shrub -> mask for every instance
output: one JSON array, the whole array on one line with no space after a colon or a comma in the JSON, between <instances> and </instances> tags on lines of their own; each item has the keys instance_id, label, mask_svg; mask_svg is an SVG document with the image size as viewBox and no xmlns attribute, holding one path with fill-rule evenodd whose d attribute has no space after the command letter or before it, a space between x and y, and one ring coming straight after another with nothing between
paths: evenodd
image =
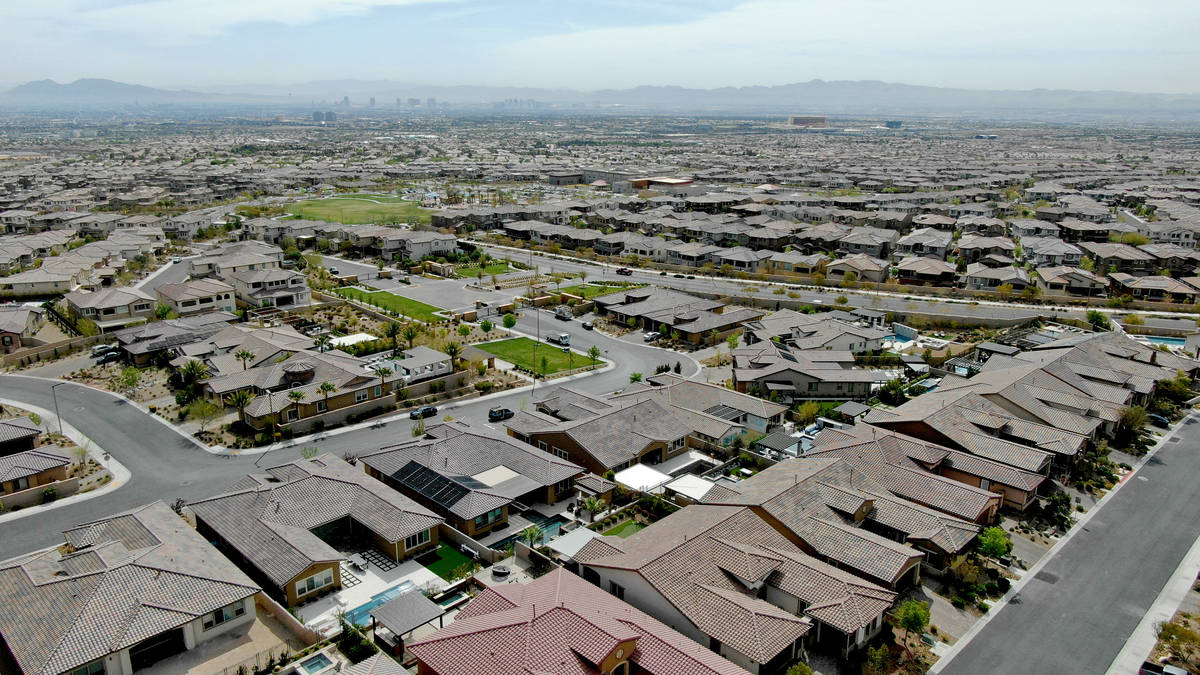
<instances>
[{"instance_id":1,"label":"shrub","mask_svg":"<svg viewBox=\"0 0 1200 675\"><path fill-rule=\"evenodd\" d=\"M977 603L977 607L980 611L985 613L989 611L990 607L989 603L982 600Z\"/></svg>"},{"instance_id":2,"label":"shrub","mask_svg":"<svg viewBox=\"0 0 1200 675\"><path fill-rule=\"evenodd\" d=\"M57 491L55 487L51 486L43 489L42 492L42 497L43 503L47 503L52 502L56 499L57 495Z\"/></svg>"},{"instance_id":3,"label":"shrub","mask_svg":"<svg viewBox=\"0 0 1200 675\"><path fill-rule=\"evenodd\" d=\"M957 609L963 609L965 606L965 602L963 598L959 596L954 596L951 600L952 605Z\"/></svg>"},{"instance_id":4,"label":"shrub","mask_svg":"<svg viewBox=\"0 0 1200 675\"><path fill-rule=\"evenodd\" d=\"M999 594L999 589L997 583L990 582L985 585L985 591L986 595L990 597L995 596Z\"/></svg>"},{"instance_id":5,"label":"shrub","mask_svg":"<svg viewBox=\"0 0 1200 675\"><path fill-rule=\"evenodd\" d=\"M484 380L486 381L479 381L474 384L474 388L481 393L489 391L494 387L493 382Z\"/></svg>"},{"instance_id":6,"label":"shrub","mask_svg":"<svg viewBox=\"0 0 1200 675\"><path fill-rule=\"evenodd\" d=\"M1001 577L997 582L998 589L1001 594L1006 593L1011 587L1011 582L1008 578Z\"/></svg>"}]
</instances>

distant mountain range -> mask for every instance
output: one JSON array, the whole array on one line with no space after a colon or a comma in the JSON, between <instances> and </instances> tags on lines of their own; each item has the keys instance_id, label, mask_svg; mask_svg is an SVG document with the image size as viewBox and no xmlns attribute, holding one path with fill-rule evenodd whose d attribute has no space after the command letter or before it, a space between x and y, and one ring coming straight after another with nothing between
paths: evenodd
<instances>
[{"instance_id":1,"label":"distant mountain range","mask_svg":"<svg viewBox=\"0 0 1200 675\"><path fill-rule=\"evenodd\" d=\"M439 102L457 106L488 106L501 101L535 101L547 105L579 105L628 108L632 111L715 112L730 114L872 114L963 115L975 117L1069 117L1073 112L1089 117L1200 120L1200 95L1149 94L1109 91L1035 90L981 90L933 87L870 81L813 81L783 85L701 89L667 86L650 86L592 91L464 85L449 86L411 85L385 80L330 80L284 85L215 87L212 91L167 90L100 79L82 79L65 85L47 79L20 85L0 95L0 105L7 107L68 107L99 108L170 105L211 106L237 104L279 107L331 107L349 96L352 106L362 106L373 96L381 109L395 108L395 99L436 98Z\"/></svg>"}]
</instances>

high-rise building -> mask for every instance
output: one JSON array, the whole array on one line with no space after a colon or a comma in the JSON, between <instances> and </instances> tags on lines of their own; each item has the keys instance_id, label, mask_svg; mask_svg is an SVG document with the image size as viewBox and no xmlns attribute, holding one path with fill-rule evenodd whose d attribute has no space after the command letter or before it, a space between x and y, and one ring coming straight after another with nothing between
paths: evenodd
<instances>
[{"instance_id":1,"label":"high-rise building","mask_svg":"<svg viewBox=\"0 0 1200 675\"><path fill-rule=\"evenodd\" d=\"M889 129L899 129L902 125L902 121L896 121L885 121L884 126Z\"/></svg>"},{"instance_id":2,"label":"high-rise building","mask_svg":"<svg viewBox=\"0 0 1200 675\"><path fill-rule=\"evenodd\" d=\"M409 106L414 108L420 106L420 98L410 97L407 101Z\"/></svg>"},{"instance_id":3,"label":"high-rise building","mask_svg":"<svg viewBox=\"0 0 1200 675\"><path fill-rule=\"evenodd\" d=\"M369 107L373 108L374 106L375 108L376 101L375 97L370 97L369 100Z\"/></svg>"},{"instance_id":4,"label":"high-rise building","mask_svg":"<svg viewBox=\"0 0 1200 675\"><path fill-rule=\"evenodd\" d=\"M435 108L437 103L436 98L430 97L426 99L426 106L429 108Z\"/></svg>"},{"instance_id":5,"label":"high-rise building","mask_svg":"<svg viewBox=\"0 0 1200 675\"><path fill-rule=\"evenodd\" d=\"M320 111L316 111L312 113L312 120L316 122L320 122L324 121L324 113Z\"/></svg>"},{"instance_id":6,"label":"high-rise building","mask_svg":"<svg viewBox=\"0 0 1200 675\"><path fill-rule=\"evenodd\" d=\"M344 96L342 102L344 106L349 107L350 103L349 97L348 96Z\"/></svg>"}]
</instances>

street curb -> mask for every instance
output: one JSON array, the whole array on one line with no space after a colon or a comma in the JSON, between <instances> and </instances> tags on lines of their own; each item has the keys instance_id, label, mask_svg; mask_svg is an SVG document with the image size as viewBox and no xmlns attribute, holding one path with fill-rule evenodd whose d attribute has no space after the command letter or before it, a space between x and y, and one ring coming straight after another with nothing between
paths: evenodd
<instances>
[{"instance_id":1,"label":"street curb","mask_svg":"<svg viewBox=\"0 0 1200 675\"><path fill-rule=\"evenodd\" d=\"M1068 533L1050 549L997 601L991 607L988 612L975 623L928 671L929 675L938 675L962 649L1029 583L1045 565L1050 562L1063 546L1079 533L1095 514L1135 476L1141 468L1165 446L1169 438L1179 431L1195 413L1189 413L1165 433L1155 447L1145 454L1125 477L1080 518L1074 523Z\"/></svg>"},{"instance_id":2,"label":"street curb","mask_svg":"<svg viewBox=\"0 0 1200 675\"><path fill-rule=\"evenodd\" d=\"M80 446L89 448L89 455L108 470L112 477L107 484L85 493L79 493L62 498L46 504L23 508L19 511L0 514L0 523L10 522L28 516L40 514L50 510L84 501L110 493L121 487L131 479L132 473L109 453L68 423L60 419L51 411L12 399L0 398L0 404L21 408L37 414L42 417L44 427L49 420L55 420L61 424L62 434ZM107 453L108 459L103 458Z\"/></svg>"}]
</instances>

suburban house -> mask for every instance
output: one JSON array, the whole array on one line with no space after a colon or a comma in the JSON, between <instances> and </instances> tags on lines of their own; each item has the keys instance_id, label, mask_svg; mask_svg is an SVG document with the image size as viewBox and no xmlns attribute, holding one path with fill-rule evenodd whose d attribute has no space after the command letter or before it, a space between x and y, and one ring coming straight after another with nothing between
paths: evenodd
<instances>
[{"instance_id":1,"label":"suburban house","mask_svg":"<svg viewBox=\"0 0 1200 675\"><path fill-rule=\"evenodd\" d=\"M37 438L42 432L42 428L36 424L27 416L22 416L0 420L0 456L33 449Z\"/></svg>"},{"instance_id":2,"label":"suburban house","mask_svg":"<svg viewBox=\"0 0 1200 675\"><path fill-rule=\"evenodd\" d=\"M772 271L777 273L781 272L788 273L809 275L823 271L825 266L831 259L825 255L820 253L807 255L794 251L785 251L771 255L768 261Z\"/></svg>"},{"instance_id":3,"label":"suburban house","mask_svg":"<svg viewBox=\"0 0 1200 675\"><path fill-rule=\"evenodd\" d=\"M294 307L308 305L311 301L311 294L305 275L293 270L279 269L259 269L238 271L226 277L233 285L237 300L252 308L263 307Z\"/></svg>"},{"instance_id":4,"label":"suburban house","mask_svg":"<svg viewBox=\"0 0 1200 675\"><path fill-rule=\"evenodd\" d=\"M1200 261L1200 253L1193 249L1173 244L1158 244L1152 243L1139 246L1139 249L1153 256L1156 260L1156 267L1160 272L1164 270L1173 275L1181 275L1195 270Z\"/></svg>"},{"instance_id":5,"label":"suburban house","mask_svg":"<svg viewBox=\"0 0 1200 675\"><path fill-rule=\"evenodd\" d=\"M1059 266L1037 268L1036 285L1047 295L1065 295L1091 297L1100 297L1104 296L1107 285L1106 281L1089 271L1079 268Z\"/></svg>"},{"instance_id":6,"label":"suburban house","mask_svg":"<svg viewBox=\"0 0 1200 675\"><path fill-rule=\"evenodd\" d=\"M951 286L956 284L958 277L956 266L942 260L928 257L909 256L897 263L895 267L896 279L900 284L938 286Z\"/></svg>"},{"instance_id":7,"label":"suburban house","mask_svg":"<svg viewBox=\"0 0 1200 675\"><path fill-rule=\"evenodd\" d=\"M223 494L187 505L195 517L199 534L215 545L281 603L289 608L342 587L341 563L349 553L360 552L398 563L437 546L440 517L331 454L326 454L273 467L239 480Z\"/></svg>"},{"instance_id":8,"label":"suburban house","mask_svg":"<svg viewBox=\"0 0 1200 675\"><path fill-rule=\"evenodd\" d=\"M968 264L964 276L965 288L971 290L994 291L1004 285L1011 286L1013 292L1021 292L1030 283L1029 276L1024 268L1011 266L991 267L982 262Z\"/></svg>"},{"instance_id":9,"label":"suburban house","mask_svg":"<svg viewBox=\"0 0 1200 675\"><path fill-rule=\"evenodd\" d=\"M761 342L731 351L733 362L732 376L735 389L743 393L755 393L764 397L778 394L784 402L824 399L858 400L870 398L876 377L872 372L853 368L854 358L851 352L819 349L794 350L786 344L774 342Z\"/></svg>"},{"instance_id":10,"label":"suburban house","mask_svg":"<svg viewBox=\"0 0 1200 675\"><path fill-rule=\"evenodd\" d=\"M1109 273L1110 292L1116 296L1127 295L1139 300L1161 301L1192 304L1200 295L1200 290L1182 281L1166 276L1151 275L1143 276L1135 276L1124 273Z\"/></svg>"},{"instance_id":11,"label":"suburban house","mask_svg":"<svg viewBox=\"0 0 1200 675\"><path fill-rule=\"evenodd\" d=\"M829 279L843 279L848 274L853 273L859 281L865 281L880 283L887 281L889 274L889 263L884 260L864 254L853 254L834 260L826 265L826 274Z\"/></svg>"},{"instance_id":12,"label":"suburban house","mask_svg":"<svg viewBox=\"0 0 1200 675\"><path fill-rule=\"evenodd\" d=\"M971 234L965 234L958 240L956 248L961 260L968 262L974 262L987 255L1001 255L1010 257L1014 254L1016 246L1011 240L998 236L994 237Z\"/></svg>"},{"instance_id":13,"label":"suburban house","mask_svg":"<svg viewBox=\"0 0 1200 675\"><path fill-rule=\"evenodd\" d=\"M0 353L10 353L24 346L29 346L44 323L45 312L42 308L23 305L2 305L0 309Z\"/></svg>"},{"instance_id":14,"label":"suburban house","mask_svg":"<svg viewBox=\"0 0 1200 675\"><path fill-rule=\"evenodd\" d=\"M420 675L492 675L502 673L542 673L624 675L747 675L747 671L635 607L564 570L558 569L524 584L508 584L487 588L459 611L453 624L407 645L408 651L416 657Z\"/></svg>"},{"instance_id":15,"label":"suburban house","mask_svg":"<svg viewBox=\"0 0 1200 675\"><path fill-rule=\"evenodd\" d=\"M1153 255L1137 248L1123 243L1099 242L1081 242L1077 245L1086 255L1094 261L1094 270L1099 274L1124 273L1136 276L1141 276L1155 273L1157 260Z\"/></svg>"},{"instance_id":16,"label":"suburban house","mask_svg":"<svg viewBox=\"0 0 1200 675\"><path fill-rule=\"evenodd\" d=\"M1022 254L1025 261L1037 266L1064 266L1075 267L1079 265L1083 256L1082 252L1078 247L1054 237L1030 237L1022 239L1021 244Z\"/></svg>"},{"instance_id":17,"label":"suburban house","mask_svg":"<svg viewBox=\"0 0 1200 675\"><path fill-rule=\"evenodd\" d=\"M581 565L583 579L655 617L721 656L753 673L780 673L807 648L819 648L844 656L866 642L880 631L885 613L898 596L888 589L824 561L801 543L773 526L753 508L736 505L689 505L627 538L604 536L589 540L574 557ZM921 553L880 537L880 549L895 550L913 566L919 565ZM874 535L860 533L873 542Z\"/></svg>"},{"instance_id":18,"label":"suburban house","mask_svg":"<svg viewBox=\"0 0 1200 675\"><path fill-rule=\"evenodd\" d=\"M220 280L209 278L202 278L171 284L162 284L155 289L158 300L178 316L183 316L216 310L231 312L236 312L236 303L232 286Z\"/></svg>"},{"instance_id":19,"label":"suburban house","mask_svg":"<svg viewBox=\"0 0 1200 675\"><path fill-rule=\"evenodd\" d=\"M746 324L743 336L746 345L751 346L762 342L781 341L796 350L818 350L849 351L857 354L877 351L883 348L883 342L888 333L863 321L847 315L850 320L835 317L833 313L821 313L807 314L788 309L783 309Z\"/></svg>"},{"instance_id":20,"label":"suburban house","mask_svg":"<svg viewBox=\"0 0 1200 675\"><path fill-rule=\"evenodd\" d=\"M56 446L44 446L37 448L0 456L0 495L11 494L61 481L67 479L67 468L72 462L66 451Z\"/></svg>"},{"instance_id":21,"label":"suburban house","mask_svg":"<svg viewBox=\"0 0 1200 675\"><path fill-rule=\"evenodd\" d=\"M227 281L238 272L280 268L283 260L283 251L276 246L262 242L250 240L222 244L210 250L205 255L192 259L189 263L189 273L192 278L214 276Z\"/></svg>"},{"instance_id":22,"label":"suburban house","mask_svg":"<svg viewBox=\"0 0 1200 675\"><path fill-rule=\"evenodd\" d=\"M237 316L232 313L220 311L213 311L180 318L153 322L117 331L113 334L129 361L138 366L145 366L179 345L191 344L205 340L225 329L230 327L230 323L237 321Z\"/></svg>"},{"instance_id":23,"label":"suburban house","mask_svg":"<svg viewBox=\"0 0 1200 675\"><path fill-rule=\"evenodd\" d=\"M556 416L540 411L522 411L506 422L508 433L517 439L585 468L590 472L601 476L610 471L619 471L639 463L656 464L684 452L691 429L662 405L652 399L623 405L608 404L606 409L593 413L575 405Z\"/></svg>"},{"instance_id":24,"label":"suburban house","mask_svg":"<svg viewBox=\"0 0 1200 675\"><path fill-rule=\"evenodd\" d=\"M396 394L404 385L403 378L392 371L382 375L373 372L365 360L336 351L322 352L309 350L296 353L282 362L271 362L239 372L212 378L204 383L205 394L210 398L228 403L227 396L237 390L248 389L256 395L242 410L245 423L256 429L289 429L295 432L311 430L316 424L328 425L345 421L352 416L358 417L391 409L396 399ZM331 391L322 390L322 385L333 385Z\"/></svg>"},{"instance_id":25,"label":"suburban house","mask_svg":"<svg viewBox=\"0 0 1200 675\"><path fill-rule=\"evenodd\" d=\"M507 527L511 516L528 509L535 502L553 504L574 494L573 479L585 473L583 468L559 456L526 444L486 427L455 422L428 427L422 437L361 455L359 459L368 474L442 516L451 526L473 538Z\"/></svg>"},{"instance_id":26,"label":"suburban house","mask_svg":"<svg viewBox=\"0 0 1200 675\"><path fill-rule=\"evenodd\" d=\"M740 393L718 385L696 381L671 373L663 373L646 378L643 382L633 383L621 391L608 396L606 400L619 404L628 401L652 398L670 409L683 420L696 426L696 422L712 420L732 425L736 429L761 434L783 423L787 407L783 405Z\"/></svg>"},{"instance_id":27,"label":"suburban house","mask_svg":"<svg viewBox=\"0 0 1200 675\"><path fill-rule=\"evenodd\" d=\"M21 610L0 613L0 666L7 662L15 675L87 674L128 675L151 666L159 660L197 647L212 639L246 627L255 620L258 586L164 503L157 502L114 516L65 530L63 545L17 558L0 565L0 603Z\"/></svg>"},{"instance_id":28,"label":"suburban house","mask_svg":"<svg viewBox=\"0 0 1200 675\"><path fill-rule=\"evenodd\" d=\"M934 258L944 260L952 242L952 232L926 227L914 230L913 231L897 240L895 249L895 253L902 256L914 256Z\"/></svg>"},{"instance_id":29,"label":"suburban house","mask_svg":"<svg viewBox=\"0 0 1200 675\"><path fill-rule=\"evenodd\" d=\"M725 304L714 300L706 300L673 290L650 286L641 288L620 291L595 297L597 314L606 315L620 323L630 322L647 330L679 334L680 338L695 344L710 344L722 339L744 323L761 317L764 312L746 308L724 312Z\"/></svg>"},{"instance_id":30,"label":"suburban house","mask_svg":"<svg viewBox=\"0 0 1200 675\"><path fill-rule=\"evenodd\" d=\"M847 234L838 240L838 247L850 254L860 254L876 258L888 258L900 236L898 231L865 226L851 228Z\"/></svg>"},{"instance_id":31,"label":"suburban house","mask_svg":"<svg viewBox=\"0 0 1200 675\"><path fill-rule=\"evenodd\" d=\"M76 320L84 319L92 321L103 332L116 328L121 328L133 323L145 321L153 317L156 305L156 299L142 290L130 287L111 287L93 291L72 291L64 297L69 314Z\"/></svg>"},{"instance_id":32,"label":"suburban house","mask_svg":"<svg viewBox=\"0 0 1200 675\"><path fill-rule=\"evenodd\" d=\"M1010 230L1012 237L1020 239L1023 247L1025 238L1035 237L1058 238L1059 228L1056 223L1043 220L1031 219L1015 219L1010 222Z\"/></svg>"}]
</instances>

